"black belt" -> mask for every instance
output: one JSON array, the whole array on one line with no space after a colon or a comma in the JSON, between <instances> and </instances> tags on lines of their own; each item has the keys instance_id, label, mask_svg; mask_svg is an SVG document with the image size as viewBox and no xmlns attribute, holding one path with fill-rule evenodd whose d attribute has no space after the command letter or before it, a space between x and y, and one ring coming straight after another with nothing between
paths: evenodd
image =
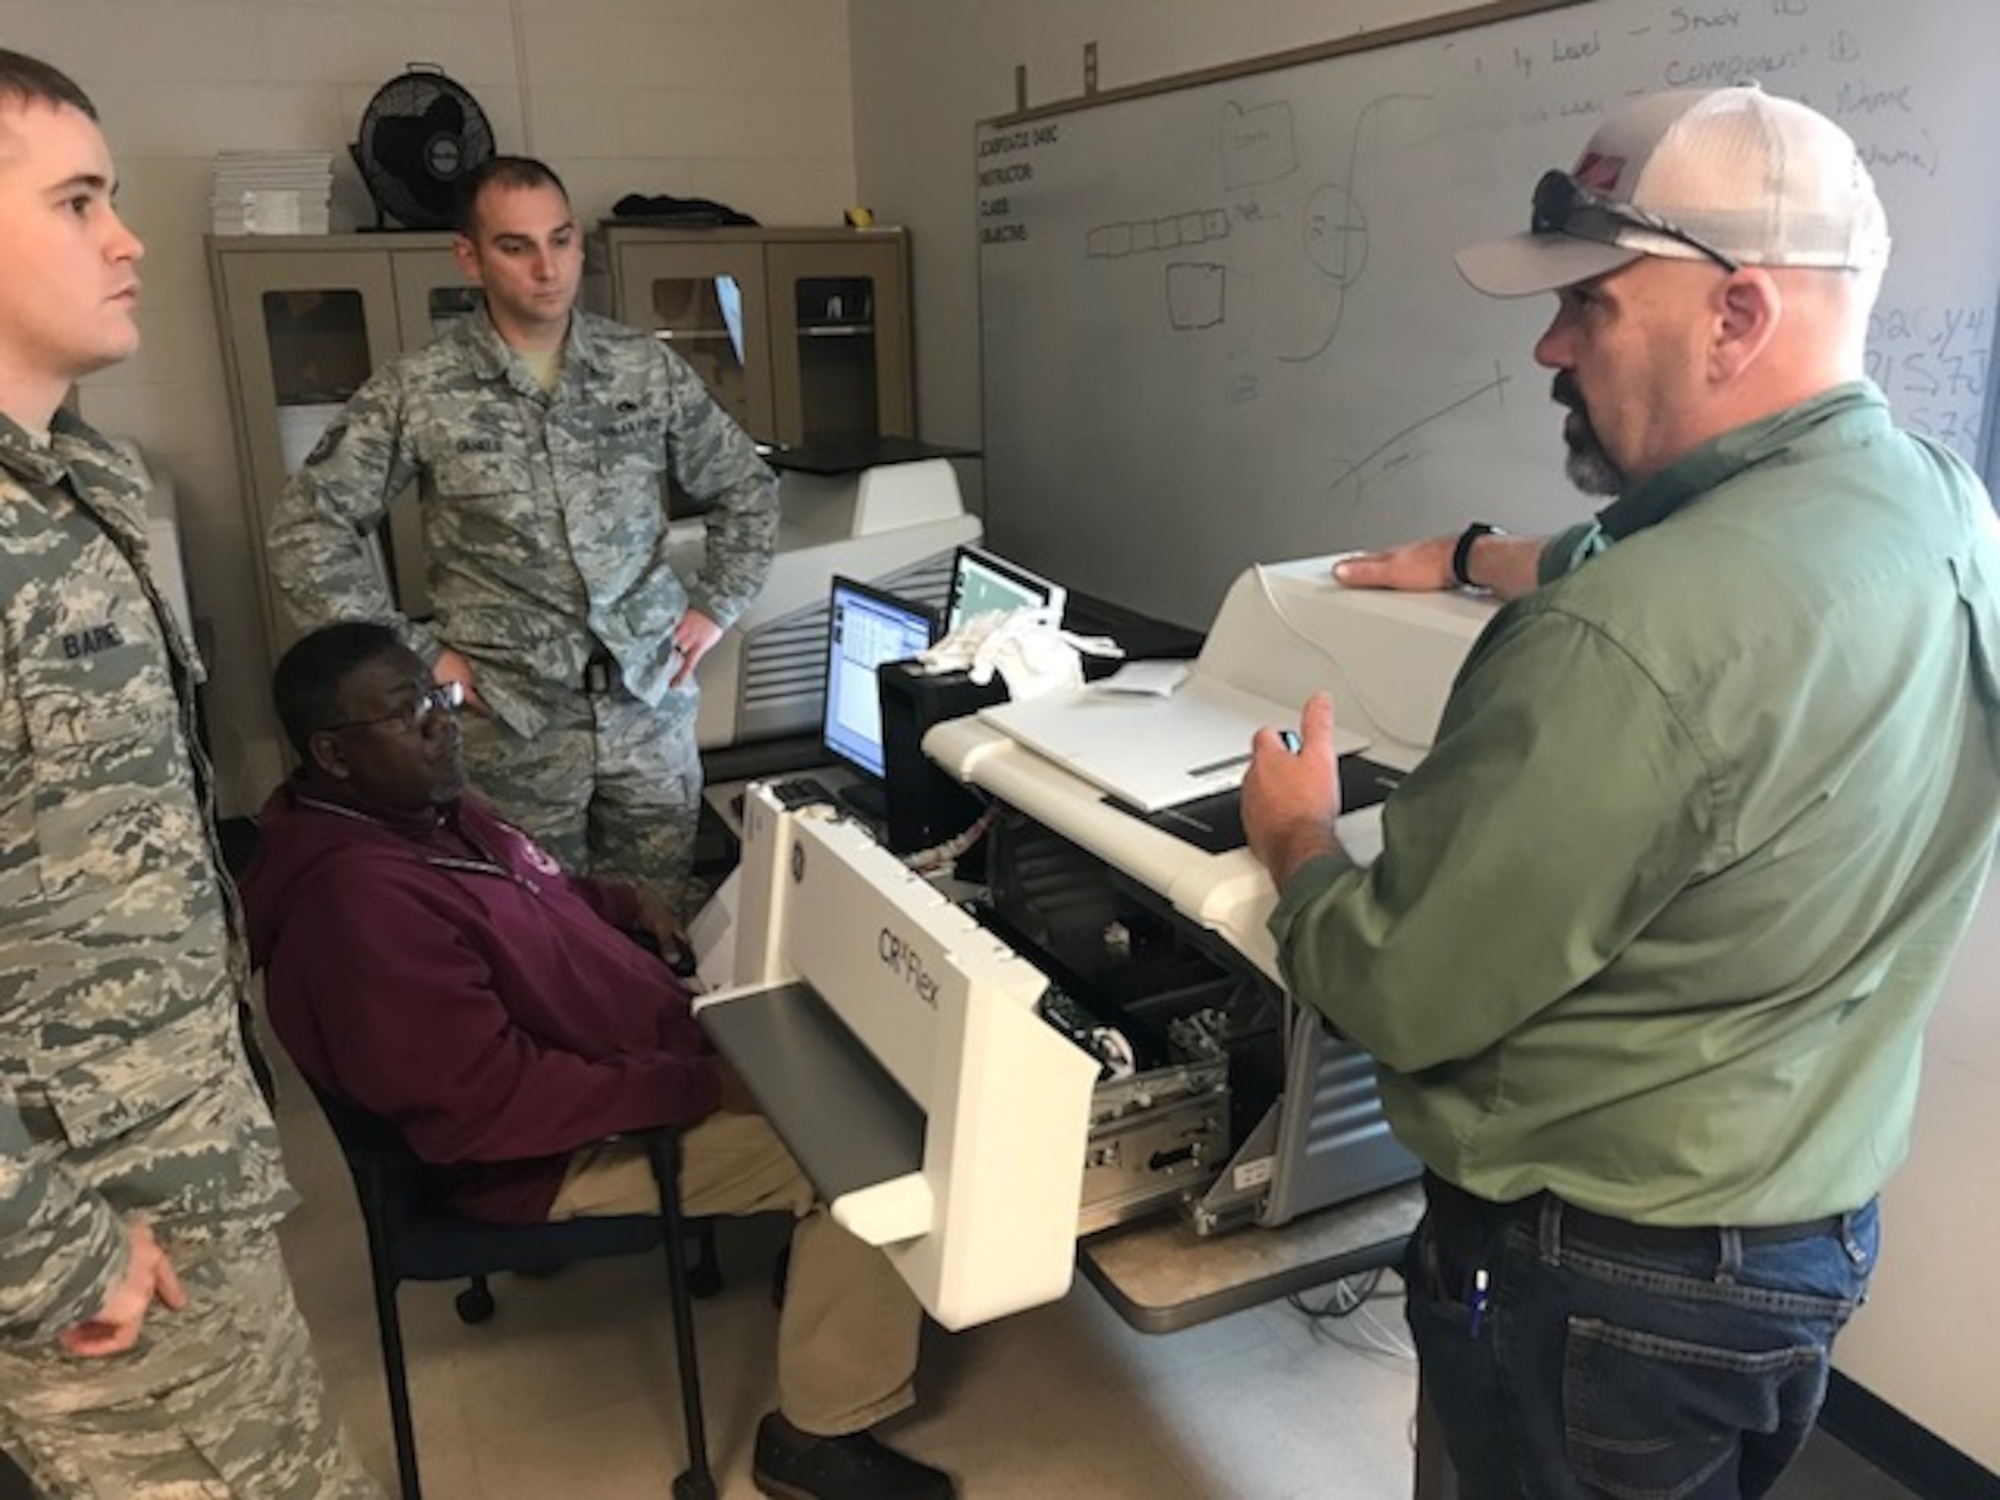
<instances>
[{"instance_id":1,"label":"black belt","mask_svg":"<svg viewBox=\"0 0 2000 1500\"><path fill-rule=\"evenodd\" d=\"M1539 1222L1545 1204L1553 1200L1560 1204L1562 1232L1609 1248L1673 1250L1697 1249L1715 1245L1727 1226L1665 1226L1636 1223L1588 1211L1545 1191L1505 1204L1482 1199L1426 1170L1423 1180L1428 1201L1447 1217L1461 1222L1467 1218L1523 1224L1532 1230ZM1776 1244L1842 1232L1845 1215L1834 1215L1797 1223L1735 1228L1735 1232L1743 1244Z\"/></svg>"},{"instance_id":2,"label":"black belt","mask_svg":"<svg viewBox=\"0 0 2000 1500\"><path fill-rule=\"evenodd\" d=\"M622 680L617 661L607 653L600 653L589 658L584 667L582 685L585 693L600 694L615 691L621 684Z\"/></svg>"}]
</instances>

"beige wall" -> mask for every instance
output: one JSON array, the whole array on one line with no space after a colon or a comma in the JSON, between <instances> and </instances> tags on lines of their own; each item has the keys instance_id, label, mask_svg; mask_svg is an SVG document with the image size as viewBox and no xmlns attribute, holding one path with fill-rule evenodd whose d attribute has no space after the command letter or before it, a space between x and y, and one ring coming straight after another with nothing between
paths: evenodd
<instances>
[{"instance_id":1,"label":"beige wall","mask_svg":"<svg viewBox=\"0 0 2000 1500\"><path fill-rule=\"evenodd\" d=\"M500 149L544 155L566 176L586 223L627 191L715 197L772 224L836 222L854 197L847 0L0 0L0 40L70 71L98 102L122 179L120 208L147 245L141 355L88 381L82 397L86 417L107 430L136 437L176 480L194 607L211 646L209 703L226 811L251 811L279 774L278 737L265 705L265 654L203 247L213 152L254 147L332 149L340 154L336 229L374 218L345 154L369 97L413 59L434 63L471 91L492 121Z\"/></svg>"},{"instance_id":2,"label":"beige wall","mask_svg":"<svg viewBox=\"0 0 2000 1500\"><path fill-rule=\"evenodd\" d=\"M1911 1159L1883 1195L1885 1238L1882 1266L1868 1306L1841 1341L1837 1364L1846 1374L2000 1475L2000 1298L1991 1290L1993 1249L2000 1244L2000 996L2000 880L1992 878L1927 1039L1924 1076Z\"/></svg>"},{"instance_id":3,"label":"beige wall","mask_svg":"<svg viewBox=\"0 0 2000 1500\"><path fill-rule=\"evenodd\" d=\"M972 446L981 441L973 140L974 122L1014 108L1014 65L1027 64L1031 106L1082 93L1082 44L1098 43L1099 87L1105 89L1269 53L1464 6L1465 0L1261 0L1255 5L1220 5L1207 0L1018 0L1002 5L963 0L852 0L855 136L860 197L888 221L911 225L915 247L920 418L924 436ZM1988 1252L2000 1235L2000 996L2000 890L1993 888L1931 1037L1915 1154L1887 1195L1887 1245L1873 1300L1841 1343L1839 1366L1877 1395L2000 1472L2000 1301L1986 1294Z\"/></svg>"}]
</instances>

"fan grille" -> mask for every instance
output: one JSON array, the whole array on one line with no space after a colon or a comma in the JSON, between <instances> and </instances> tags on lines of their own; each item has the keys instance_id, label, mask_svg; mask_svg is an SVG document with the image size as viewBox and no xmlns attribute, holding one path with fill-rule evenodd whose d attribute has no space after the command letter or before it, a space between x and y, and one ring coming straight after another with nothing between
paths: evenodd
<instances>
[{"instance_id":1,"label":"fan grille","mask_svg":"<svg viewBox=\"0 0 2000 1500\"><path fill-rule=\"evenodd\" d=\"M496 153L489 119L468 91L439 71L412 64L411 70L381 86L365 109L352 154L380 215L410 229L441 229L453 226L461 180Z\"/></svg>"}]
</instances>

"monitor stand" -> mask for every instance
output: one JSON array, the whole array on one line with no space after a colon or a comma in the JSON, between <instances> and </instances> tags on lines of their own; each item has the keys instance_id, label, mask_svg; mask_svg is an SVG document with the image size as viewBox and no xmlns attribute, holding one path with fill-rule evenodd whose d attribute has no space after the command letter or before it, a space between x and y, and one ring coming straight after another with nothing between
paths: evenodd
<instances>
[{"instance_id":1,"label":"monitor stand","mask_svg":"<svg viewBox=\"0 0 2000 1500\"><path fill-rule=\"evenodd\" d=\"M885 784L878 779L859 780L839 788L837 794L839 801L864 820L879 829L886 823L887 813Z\"/></svg>"}]
</instances>

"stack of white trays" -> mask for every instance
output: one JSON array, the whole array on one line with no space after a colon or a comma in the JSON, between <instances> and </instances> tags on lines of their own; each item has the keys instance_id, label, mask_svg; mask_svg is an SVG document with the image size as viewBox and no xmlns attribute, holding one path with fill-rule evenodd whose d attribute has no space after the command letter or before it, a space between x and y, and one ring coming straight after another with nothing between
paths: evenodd
<instances>
[{"instance_id":1,"label":"stack of white trays","mask_svg":"<svg viewBox=\"0 0 2000 1500\"><path fill-rule=\"evenodd\" d=\"M331 152L304 150L267 151L245 150L219 152L215 158L212 215L213 232L223 235L262 234L327 234L333 165Z\"/></svg>"}]
</instances>

